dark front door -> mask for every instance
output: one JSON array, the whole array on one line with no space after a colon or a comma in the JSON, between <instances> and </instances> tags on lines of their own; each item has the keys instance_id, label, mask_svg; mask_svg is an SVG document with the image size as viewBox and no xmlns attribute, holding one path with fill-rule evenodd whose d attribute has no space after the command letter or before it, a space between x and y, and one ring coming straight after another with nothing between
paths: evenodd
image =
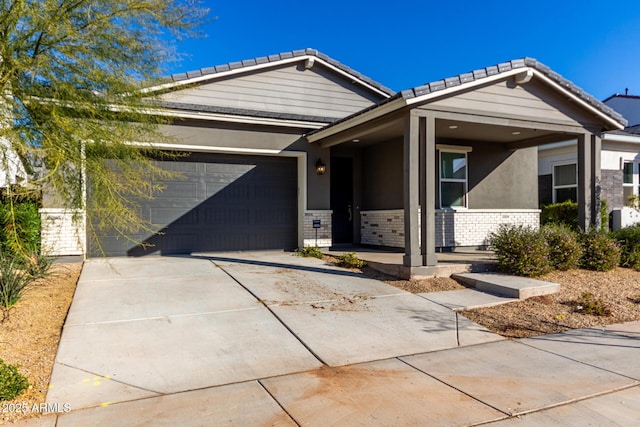
<instances>
[{"instance_id":1,"label":"dark front door","mask_svg":"<svg viewBox=\"0 0 640 427\"><path fill-rule=\"evenodd\" d=\"M353 162L351 158L331 157L331 208L333 212L332 219L332 235L333 243L337 244L344 243L353 243Z\"/></svg>"}]
</instances>

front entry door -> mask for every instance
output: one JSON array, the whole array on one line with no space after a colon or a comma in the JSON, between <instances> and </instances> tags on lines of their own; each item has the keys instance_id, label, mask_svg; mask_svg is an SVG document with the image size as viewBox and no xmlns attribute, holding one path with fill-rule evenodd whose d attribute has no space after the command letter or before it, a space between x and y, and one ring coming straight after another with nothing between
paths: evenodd
<instances>
[{"instance_id":1,"label":"front entry door","mask_svg":"<svg viewBox=\"0 0 640 427\"><path fill-rule=\"evenodd\" d=\"M354 213L353 202L353 161L351 158L331 157L331 208L333 212L332 219L332 239L335 244L353 243L353 217Z\"/></svg>"}]
</instances>

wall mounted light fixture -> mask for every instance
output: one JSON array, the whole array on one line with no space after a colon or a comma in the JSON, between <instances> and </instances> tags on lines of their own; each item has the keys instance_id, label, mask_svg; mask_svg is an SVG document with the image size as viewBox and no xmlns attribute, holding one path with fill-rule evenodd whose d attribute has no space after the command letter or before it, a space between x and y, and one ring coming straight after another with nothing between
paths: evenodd
<instances>
[{"instance_id":1,"label":"wall mounted light fixture","mask_svg":"<svg viewBox=\"0 0 640 427\"><path fill-rule=\"evenodd\" d=\"M319 158L318 159L315 165L317 175L324 175L326 171L326 164L321 160L323 159Z\"/></svg>"}]
</instances>

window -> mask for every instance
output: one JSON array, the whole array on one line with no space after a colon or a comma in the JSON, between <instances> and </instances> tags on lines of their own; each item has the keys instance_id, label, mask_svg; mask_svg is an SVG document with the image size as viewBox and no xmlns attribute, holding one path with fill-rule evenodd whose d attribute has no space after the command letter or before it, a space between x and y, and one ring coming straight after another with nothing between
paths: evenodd
<instances>
[{"instance_id":1,"label":"window","mask_svg":"<svg viewBox=\"0 0 640 427\"><path fill-rule=\"evenodd\" d=\"M440 151L440 205L442 208L451 207L467 207L467 152L456 152Z\"/></svg>"},{"instance_id":2,"label":"window","mask_svg":"<svg viewBox=\"0 0 640 427\"><path fill-rule=\"evenodd\" d=\"M623 167L623 194L624 204L628 206L631 204L629 200L631 196L640 194L639 163L635 162L624 162Z\"/></svg>"},{"instance_id":3,"label":"window","mask_svg":"<svg viewBox=\"0 0 640 427\"><path fill-rule=\"evenodd\" d=\"M569 164L564 164L554 165L553 172L553 199L554 203L560 203L568 200L577 201L577 166L574 162Z\"/></svg>"}]
</instances>

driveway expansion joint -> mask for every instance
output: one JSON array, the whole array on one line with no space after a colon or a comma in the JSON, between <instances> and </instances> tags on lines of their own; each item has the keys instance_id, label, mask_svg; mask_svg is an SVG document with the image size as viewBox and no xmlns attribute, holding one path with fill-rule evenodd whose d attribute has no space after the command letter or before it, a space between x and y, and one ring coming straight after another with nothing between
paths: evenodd
<instances>
[{"instance_id":1,"label":"driveway expansion joint","mask_svg":"<svg viewBox=\"0 0 640 427\"><path fill-rule=\"evenodd\" d=\"M281 325L299 341L301 345L321 363L326 366L330 366L323 359L292 330L267 304L235 277L230 273L222 265L217 264L212 260L210 261L218 267L227 275L239 285L254 297L258 302L262 304Z\"/></svg>"}]
</instances>

